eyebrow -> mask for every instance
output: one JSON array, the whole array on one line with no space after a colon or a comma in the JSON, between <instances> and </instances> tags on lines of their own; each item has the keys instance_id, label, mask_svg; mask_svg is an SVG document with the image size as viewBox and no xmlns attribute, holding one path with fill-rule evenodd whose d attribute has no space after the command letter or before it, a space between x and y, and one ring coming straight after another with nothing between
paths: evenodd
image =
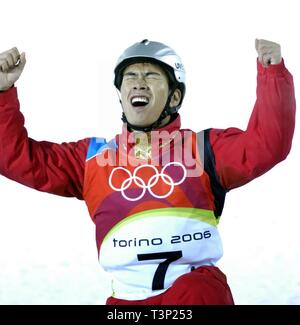
<instances>
[{"instance_id":1,"label":"eyebrow","mask_svg":"<svg viewBox=\"0 0 300 325\"><path fill-rule=\"evenodd\" d=\"M147 76L153 74L161 76L159 75L162 75L158 72L150 71L148 72L146 72L145 75ZM125 73L124 72L124 76L129 75L129 76L131 75L135 75L138 73L133 71L129 71Z\"/></svg>"}]
</instances>

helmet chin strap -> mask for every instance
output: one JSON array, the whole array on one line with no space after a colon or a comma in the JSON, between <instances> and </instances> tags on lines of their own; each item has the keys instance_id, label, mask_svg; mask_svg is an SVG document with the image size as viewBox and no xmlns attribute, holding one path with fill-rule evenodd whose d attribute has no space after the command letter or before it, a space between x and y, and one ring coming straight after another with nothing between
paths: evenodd
<instances>
[{"instance_id":1,"label":"helmet chin strap","mask_svg":"<svg viewBox=\"0 0 300 325\"><path fill-rule=\"evenodd\" d=\"M175 107L171 107L169 106L173 95L176 89L177 89L177 85L174 85L170 91L169 94L167 101L163 110L158 119L153 123L147 126L140 126L129 123L124 112L122 114L122 118L121 118L124 123L127 123L127 126L129 130L133 130L145 132L149 132L160 127L161 123L167 116L171 116L176 113L177 113L178 109ZM121 99L120 102L122 104Z\"/></svg>"}]
</instances>

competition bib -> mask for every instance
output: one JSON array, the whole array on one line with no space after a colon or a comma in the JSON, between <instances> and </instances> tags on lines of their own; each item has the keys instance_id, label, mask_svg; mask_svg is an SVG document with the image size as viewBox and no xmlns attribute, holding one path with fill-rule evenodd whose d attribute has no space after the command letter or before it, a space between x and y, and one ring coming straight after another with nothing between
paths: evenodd
<instances>
[{"instance_id":1,"label":"competition bib","mask_svg":"<svg viewBox=\"0 0 300 325\"><path fill-rule=\"evenodd\" d=\"M99 259L101 266L112 275L113 296L120 299L132 300L143 299L162 293L169 288L178 277L202 265L214 265L221 257L223 253L220 237L216 225L216 221L213 211L191 208L164 208L141 212L124 219L112 228L105 237L100 248Z\"/></svg>"}]
</instances>

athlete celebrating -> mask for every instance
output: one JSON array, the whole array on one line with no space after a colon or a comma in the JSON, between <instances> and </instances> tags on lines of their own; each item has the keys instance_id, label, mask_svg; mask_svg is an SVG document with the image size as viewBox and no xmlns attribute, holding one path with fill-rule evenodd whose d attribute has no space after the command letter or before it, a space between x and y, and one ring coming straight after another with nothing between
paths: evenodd
<instances>
[{"instance_id":1,"label":"athlete celebrating","mask_svg":"<svg viewBox=\"0 0 300 325\"><path fill-rule=\"evenodd\" d=\"M109 141L102 138L87 138L76 142L57 144L44 141L38 142L28 137L14 84L21 74L26 62L24 52L20 55L16 47L0 54L0 173L11 179L38 190L64 196L73 196L85 201L92 219L96 226L96 239L100 264L112 277L112 296L108 298L107 304L233 304L233 298L225 276L216 265L222 254L222 244L217 228L223 207L226 193L230 190L245 184L264 173L284 159L290 151L294 128L295 112L295 101L292 75L285 67L279 44L261 39L255 43L258 55L257 98L246 131L235 128L221 129L212 128L196 132L180 128L180 116L178 112L185 94L185 70L180 58L172 49L161 43L144 40L127 48L116 63L114 83L119 92L123 112L122 116L123 126L122 132Z\"/></svg>"}]
</instances>

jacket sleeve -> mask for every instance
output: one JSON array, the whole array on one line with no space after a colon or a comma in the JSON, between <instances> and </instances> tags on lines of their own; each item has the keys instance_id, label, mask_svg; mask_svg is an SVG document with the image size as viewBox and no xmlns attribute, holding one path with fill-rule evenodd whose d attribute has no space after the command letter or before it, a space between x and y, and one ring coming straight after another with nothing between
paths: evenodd
<instances>
[{"instance_id":1,"label":"jacket sleeve","mask_svg":"<svg viewBox=\"0 0 300 325\"><path fill-rule=\"evenodd\" d=\"M266 172L278 163L286 158L291 148L293 134L295 123L295 113L296 105L294 92L293 77L285 67L283 59L278 65L269 65L266 69L257 61L257 67L258 71L257 80L257 98L246 131L235 128L221 129L210 129L209 138L215 162L215 167L220 183L226 191L243 185Z\"/></svg>"},{"instance_id":2,"label":"jacket sleeve","mask_svg":"<svg viewBox=\"0 0 300 325\"><path fill-rule=\"evenodd\" d=\"M4 92L0 93L0 174L6 177L22 184L41 191L68 197L76 197L82 200L82 192L84 176L84 170L85 160L89 139L85 139L75 142L58 144L45 141L36 141L28 137L27 132L24 126L24 118L19 109L19 103L17 95L17 89L14 87Z\"/></svg>"}]
</instances>

